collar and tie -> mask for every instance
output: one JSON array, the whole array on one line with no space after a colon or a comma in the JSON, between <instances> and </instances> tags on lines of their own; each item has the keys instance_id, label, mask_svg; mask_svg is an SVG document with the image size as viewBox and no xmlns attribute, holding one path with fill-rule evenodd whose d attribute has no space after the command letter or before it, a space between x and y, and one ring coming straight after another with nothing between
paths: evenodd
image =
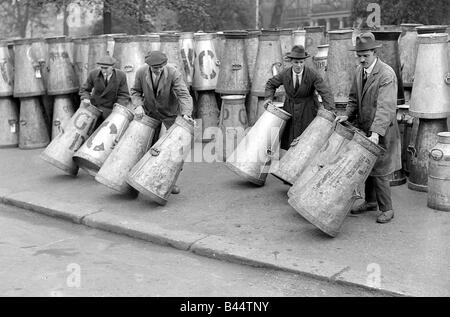
<instances>
[{"instance_id":1,"label":"collar and tie","mask_svg":"<svg viewBox=\"0 0 450 317\"><path fill-rule=\"evenodd\" d=\"M293 87L297 90L298 90L300 85L299 76L301 75L296 73L295 76L296 76L295 83L295 87Z\"/></svg>"},{"instance_id":2,"label":"collar and tie","mask_svg":"<svg viewBox=\"0 0 450 317\"><path fill-rule=\"evenodd\" d=\"M362 87L364 87L367 81L368 75L367 71L364 69L363 70L363 76L362 83Z\"/></svg>"}]
</instances>

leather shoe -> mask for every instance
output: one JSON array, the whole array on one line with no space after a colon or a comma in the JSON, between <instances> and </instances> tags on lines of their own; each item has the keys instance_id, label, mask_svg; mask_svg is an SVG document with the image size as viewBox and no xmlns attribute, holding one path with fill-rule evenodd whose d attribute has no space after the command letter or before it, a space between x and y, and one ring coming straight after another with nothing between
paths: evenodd
<instances>
[{"instance_id":1,"label":"leather shoe","mask_svg":"<svg viewBox=\"0 0 450 317\"><path fill-rule=\"evenodd\" d=\"M352 208L351 213L352 214L357 215L355 214L360 214L367 211L376 211L377 209L377 203L375 202L364 202L364 203L356 207Z\"/></svg>"},{"instance_id":2,"label":"leather shoe","mask_svg":"<svg viewBox=\"0 0 450 317\"><path fill-rule=\"evenodd\" d=\"M180 188L176 185L174 185L171 192L173 194L179 194L180 192Z\"/></svg>"},{"instance_id":3,"label":"leather shoe","mask_svg":"<svg viewBox=\"0 0 450 317\"><path fill-rule=\"evenodd\" d=\"M379 215L376 222L379 223L387 223L391 221L394 217L394 211L392 210L388 210L390 211L383 212Z\"/></svg>"}]
</instances>

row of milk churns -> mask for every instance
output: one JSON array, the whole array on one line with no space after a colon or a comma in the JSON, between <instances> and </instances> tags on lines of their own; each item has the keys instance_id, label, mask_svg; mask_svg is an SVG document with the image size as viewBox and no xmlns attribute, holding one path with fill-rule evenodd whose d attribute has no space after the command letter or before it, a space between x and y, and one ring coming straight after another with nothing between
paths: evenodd
<instances>
[{"instance_id":1,"label":"row of milk churns","mask_svg":"<svg viewBox=\"0 0 450 317\"><path fill-rule=\"evenodd\" d=\"M40 157L47 162L70 175L76 176L80 167L84 170L98 182L122 194L135 194L139 192L159 204L165 205L177 180L185 159L190 150L193 134L193 123L178 116L175 122L159 139L156 143L152 144L155 134L161 127L162 122L148 116L137 117L126 107L116 104L112 112L101 125L96 128L98 120L102 112L88 102L83 102L71 118L63 127L61 132L46 148Z\"/></svg>"}]
</instances>

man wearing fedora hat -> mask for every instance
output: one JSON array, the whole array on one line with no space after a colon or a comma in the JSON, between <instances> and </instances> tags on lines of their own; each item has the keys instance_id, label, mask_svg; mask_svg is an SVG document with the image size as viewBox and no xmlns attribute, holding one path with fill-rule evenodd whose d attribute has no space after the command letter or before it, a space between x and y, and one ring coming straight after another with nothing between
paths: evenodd
<instances>
[{"instance_id":1,"label":"man wearing fedora hat","mask_svg":"<svg viewBox=\"0 0 450 317\"><path fill-rule=\"evenodd\" d=\"M286 55L287 59L291 62L292 66L287 68L267 81L265 89L266 104L272 101L276 90L279 86L283 85L286 93L283 109L291 114L292 118L288 121L281 140L281 149L288 150L292 141L303 133L303 132L316 116L320 103L317 95L315 91L320 95L323 101L323 106L328 110L334 110L334 99L331 91L317 71L304 64L306 58L310 57L302 45L295 45L290 52Z\"/></svg>"},{"instance_id":2,"label":"man wearing fedora hat","mask_svg":"<svg viewBox=\"0 0 450 317\"><path fill-rule=\"evenodd\" d=\"M370 140L384 148L385 152L379 157L365 184L365 202L351 211L352 214L359 214L366 211L380 209L381 213L377 219L377 223L387 223L393 219L394 213L392 205L389 175L401 168L401 153L400 134L396 118L397 100L397 78L393 69L377 57L376 49L382 47L375 40L373 33L369 32L359 35L356 39L356 46L351 50L356 51L360 64L357 69L349 96L349 102L344 116L338 116L335 121L340 122L349 120L366 133Z\"/></svg>"},{"instance_id":3,"label":"man wearing fedora hat","mask_svg":"<svg viewBox=\"0 0 450 317\"><path fill-rule=\"evenodd\" d=\"M126 74L122 71L113 67L116 61L111 56L107 55L100 58L97 62L99 68L90 72L85 83L80 88L79 93L82 100L87 100L91 102L91 104L102 110L102 118L105 119L112 111L114 104L117 103L124 106L129 106L131 101L128 88Z\"/></svg>"}]
</instances>

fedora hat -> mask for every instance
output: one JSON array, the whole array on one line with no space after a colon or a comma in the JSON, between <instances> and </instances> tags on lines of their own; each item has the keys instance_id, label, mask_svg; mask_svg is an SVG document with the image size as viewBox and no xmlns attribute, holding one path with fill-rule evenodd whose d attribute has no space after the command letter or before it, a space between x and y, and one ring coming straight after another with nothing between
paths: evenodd
<instances>
[{"instance_id":1,"label":"fedora hat","mask_svg":"<svg viewBox=\"0 0 450 317\"><path fill-rule=\"evenodd\" d=\"M100 57L98 61L97 62L98 65L113 66L116 62L116 60L110 56L109 55L105 55L105 56Z\"/></svg>"},{"instance_id":2,"label":"fedora hat","mask_svg":"<svg viewBox=\"0 0 450 317\"><path fill-rule=\"evenodd\" d=\"M301 45L294 45L292 49L286 56L287 58L294 59L305 59L311 56L306 52L304 47Z\"/></svg>"},{"instance_id":3,"label":"fedora hat","mask_svg":"<svg viewBox=\"0 0 450 317\"><path fill-rule=\"evenodd\" d=\"M375 40L375 37L373 33L369 32L365 33L363 33L356 37L356 45L351 49L349 50L354 51L364 51L371 50L376 48L380 48L382 45Z\"/></svg>"}]
</instances>

